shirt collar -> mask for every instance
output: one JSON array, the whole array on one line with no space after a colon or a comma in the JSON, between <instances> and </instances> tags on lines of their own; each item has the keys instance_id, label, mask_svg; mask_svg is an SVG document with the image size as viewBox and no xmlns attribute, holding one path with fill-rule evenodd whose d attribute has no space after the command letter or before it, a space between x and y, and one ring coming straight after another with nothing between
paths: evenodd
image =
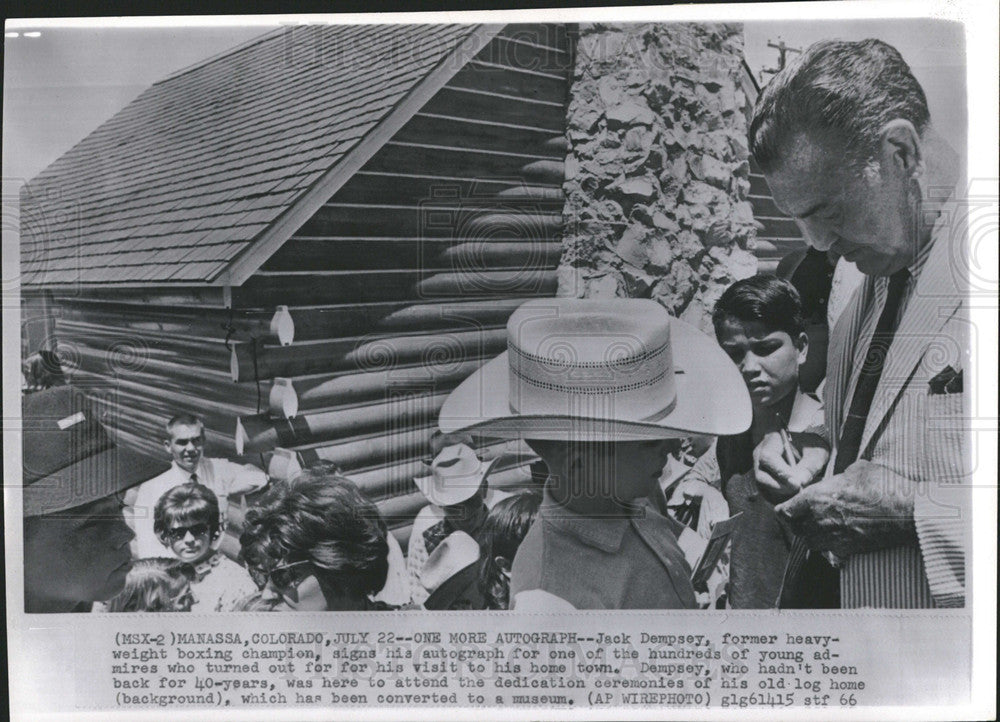
<instances>
[{"instance_id":1,"label":"shirt collar","mask_svg":"<svg viewBox=\"0 0 1000 722\"><path fill-rule=\"evenodd\" d=\"M222 555L219 551L215 551L211 556L195 565L194 566L199 581L221 562Z\"/></svg>"},{"instance_id":2,"label":"shirt collar","mask_svg":"<svg viewBox=\"0 0 1000 722\"><path fill-rule=\"evenodd\" d=\"M182 477L185 482L189 481L192 473L194 473L198 475L200 481L205 478L204 470L205 462L204 455L199 461L194 471L192 472L187 472L178 465L176 461L172 461L171 466L175 473Z\"/></svg>"},{"instance_id":3,"label":"shirt collar","mask_svg":"<svg viewBox=\"0 0 1000 722\"><path fill-rule=\"evenodd\" d=\"M619 551L631 517L636 513L637 506L632 505L622 510L621 515L603 518L582 516L556 503L546 491L538 513L544 522L588 545L609 553Z\"/></svg>"},{"instance_id":4,"label":"shirt collar","mask_svg":"<svg viewBox=\"0 0 1000 722\"><path fill-rule=\"evenodd\" d=\"M823 405L821 401L816 395L797 389L787 425L788 432L802 432L811 427L815 424L815 420Z\"/></svg>"}]
</instances>

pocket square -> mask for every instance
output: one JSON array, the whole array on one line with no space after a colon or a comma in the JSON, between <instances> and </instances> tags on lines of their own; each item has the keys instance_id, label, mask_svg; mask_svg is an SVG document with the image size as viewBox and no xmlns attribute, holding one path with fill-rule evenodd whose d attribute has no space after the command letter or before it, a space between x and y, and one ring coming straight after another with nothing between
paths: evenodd
<instances>
[{"instance_id":1,"label":"pocket square","mask_svg":"<svg viewBox=\"0 0 1000 722\"><path fill-rule=\"evenodd\" d=\"M963 372L961 369L957 370L951 366L947 366L929 381L930 394L951 394L963 392Z\"/></svg>"}]
</instances>

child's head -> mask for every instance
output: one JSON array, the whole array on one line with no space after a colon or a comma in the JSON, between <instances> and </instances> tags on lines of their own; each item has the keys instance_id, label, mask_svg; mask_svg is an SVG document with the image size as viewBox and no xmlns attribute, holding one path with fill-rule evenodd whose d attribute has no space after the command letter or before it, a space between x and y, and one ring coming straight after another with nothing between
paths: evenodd
<instances>
[{"instance_id":1,"label":"child's head","mask_svg":"<svg viewBox=\"0 0 1000 722\"><path fill-rule=\"evenodd\" d=\"M190 611L194 598L191 592L191 583L195 577L195 570L191 565L177 559L161 558L151 558L136 561L127 575L124 590L110 601L107 608L109 612L159 612Z\"/></svg>"},{"instance_id":2,"label":"child's head","mask_svg":"<svg viewBox=\"0 0 1000 722\"><path fill-rule=\"evenodd\" d=\"M768 276L755 276L738 281L727 288L715 306L712 319L718 343L740 369L755 407L771 407L786 398L797 389L799 366L806 360L808 341L805 331L799 294L788 281Z\"/></svg>"},{"instance_id":3,"label":"child's head","mask_svg":"<svg viewBox=\"0 0 1000 722\"><path fill-rule=\"evenodd\" d=\"M171 489L160 497L154 509L154 530L163 545L170 547L180 560L191 563L197 563L209 557L214 551L212 545L220 535L220 517L218 500L214 492L200 484L182 484Z\"/></svg>"},{"instance_id":4,"label":"child's head","mask_svg":"<svg viewBox=\"0 0 1000 722\"><path fill-rule=\"evenodd\" d=\"M524 492L500 501L491 509L479 533L480 554L479 587L489 609L507 609L509 604L509 577L512 562L517 550L534 520L542 498L538 493Z\"/></svg>"}]
</instances>

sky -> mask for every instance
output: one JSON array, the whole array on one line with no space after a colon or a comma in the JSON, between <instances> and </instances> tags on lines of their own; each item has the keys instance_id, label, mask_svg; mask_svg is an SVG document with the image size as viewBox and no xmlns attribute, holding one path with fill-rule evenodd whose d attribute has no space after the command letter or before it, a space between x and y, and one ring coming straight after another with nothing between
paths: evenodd
<instances>
[{"instance_id":1,"label":"sky","mask_svg":"<svg viewBox=\"0 0 1000 722\"><path fill-rule=\"evenodd\" d=\"M3 117L3 166L4 196L8 196L115 113L153 82L280 26L258 17L254 26L127 28L39 28L37 37L25 36L26 28L19 28L18 37L5 37ZM774 65L778 54L766 44L779 39L794 47L803 48L818 39L836 37L847 39L878 37L894 45L909 62L928 97L933 121L946 136L963 145L966 131L963 33L960 26L942 21L919 20L813 21L752 23L745 24L745 54L754 73Z\"/></svg>"}]
</instances>

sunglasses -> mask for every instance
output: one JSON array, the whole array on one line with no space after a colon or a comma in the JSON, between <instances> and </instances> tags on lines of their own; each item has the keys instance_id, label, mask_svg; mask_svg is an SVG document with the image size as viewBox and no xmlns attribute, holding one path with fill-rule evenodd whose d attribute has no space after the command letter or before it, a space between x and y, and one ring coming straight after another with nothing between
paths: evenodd
<instances>
[{"instance_id":1,"label":"sunglasses","mask_svg":"<svg viewBox=\"0 0 1000 722\"><path fill-rule=\"evenodd\" d=\"M211 527L206 523L199 523L193 525L176 527L169 529L165 532L165 536L173 542L178 542L184 539L189 532L195 538L209 533Z\"/></svg>"},{"instance_id":2,"label":"sunglasses","mask_svg":"<svg viewBox=\"0 0 1000 722\"><path fill-rule=\"evenodd\" d=\"M308 572L301 569L302 565L311 564L310 560L302 560L291 563L276 566L267 571L259 567L249 567L250 576L259 589L263 590L267 585L269 581L274 588L280 590L287 590L293 588L307 576Z\"/></svg>"}]
</instances>

